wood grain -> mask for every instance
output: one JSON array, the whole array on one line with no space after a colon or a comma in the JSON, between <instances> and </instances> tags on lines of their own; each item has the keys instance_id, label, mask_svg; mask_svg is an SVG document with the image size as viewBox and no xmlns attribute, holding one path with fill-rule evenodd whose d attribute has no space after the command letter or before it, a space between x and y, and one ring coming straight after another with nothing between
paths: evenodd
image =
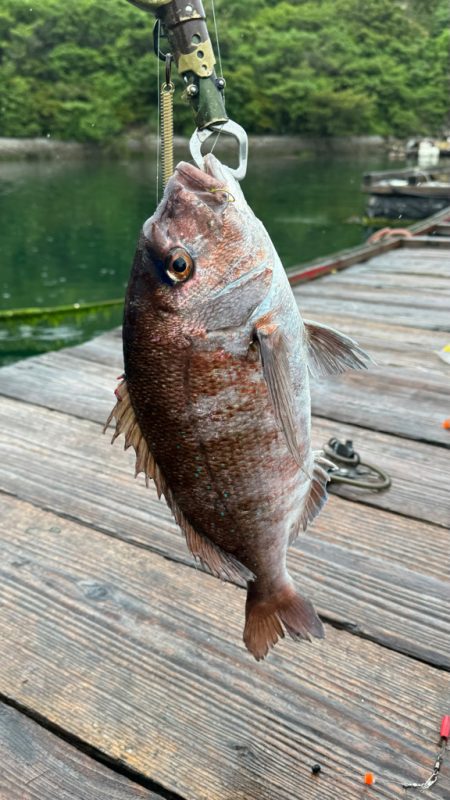
<instances>
[{"instance_id":1,"label":"wood grain","mask_svg":"<svg viewBox=\"0 0 450 800\"><path fill-rule=\"evenodd\" d=\"M189 569L10 498L6 498L0 526L2 561L0 633L4 651L0 690L114 758L189 800L271 800L362 799L362 775L369 767L377 774L376 796L388 800L405 797L401 782L424 778L433 762L440 716L448 709L450 682L448 674L328 626L326 641L311 646L284 641L265 663L255 664L241 643L244 592L199 572L194 580ZM450 790L447 764L432 796L444 800ZM323 765L319 780L311 776L311 763Z\"/></svg>"},{"instance_id":2,"label":"wood grain","mask_svg":"<svg viewBox=\"0 0 450 800\"><path fill-rule=\"evenodd\" d=\"M127 494L133 487L133 458L131 452L123 453L120 439L111 448L108 435L102 437L100 426L84 420L38 408L30 412L29 405L4 398L0 398L0 486L5 490L36 502L39 498L59 494L68 508L76 508L84 496L105 498L107 504L127 506ZM351 439L363 459L379 465L392 476L393 483L389 491L380 494L347 488L339 490L339 494L368 504L445 526L450 526L450 500L443 476L448 472L449 454L445 449L363 429L340 422L329 421L316 417L313 421L314 446L321 447L332 436ZM106 417L100 410L102 399L98 397L91 413L102 420ZM158 526L160 515L154 510Z\"/></svg>"},{"instance_id":3,"label":"wood grain","mask_svg":"<svg viewBox=\"0 0 450 800\"><path fill-rule=\"evenodd\" d=\"M94 760L62 740L11 707L0 703L0 797L4 800L161 800L161 796L147 790Z\"/></svg>"},{"instance_id":4,"label":"wood grain","mask_svg":"<svg viewBox=\"0 0 450 800\"><path fill-rule=\"evenodd\" d=\"M325 514L320 516L308 535L300 537L290 556L292 573L307 591L316 595L322 614L384 644L436 664L450 666L450 612L445 603L447 589L442 569L450 544L449 532L395 515L392 521L387 513L379 522L370 506L357 505L333 497ZM145 490L143 480L134 482L131 453L124 454L118 445L109 448L97 425L41 409L37 418L30 415L28 405L2 399L0 409L10 406L7 415L0 418L0 429L11 430L16 424L21 433L0 438L0 488L25 500L88 524L111 535L148 548L168 558L192 565L185 543L164 502L158 500L154 487ZM426 491L419 496L419 486L404 481L403 486L396 485L392 492L403 512L414 503L416 512L421 501L424 516L433 513ZM384 525L397 543L397 555L389 558L389 542L383 532L384 553L379 544L380 532ZM450 507L444 484L442 502L435 507L441 518ZM385 496L363 493L364 502L386 502ZM405 468L399 439L400 454L397 458L398 473ZM46 432L47 444L41 444L43 428Z\"/></svg>"},{"instance_id":5,"label":"wood grain","mask_svg":"<svg viewBox=\"0 0 450 800\"><path fill-rule=\"evenodd\" d=\"M446 418L450 404L450 368L435 354L447 340L442 333L406 328L397 329L384 323L373 323L369 326L361 320L349 322L347 318L320 314L317 321L330 325L352 336L371 354L377 365L366 372L350 372L344 375L313 382L312 387L313 410L316 414L416 439L450 446L450 434L442 428L442 420ZM118 336L116 331L97 338L73 350L73 356L113 367L119 373L122 367L121 352L118 348Z\"/></svg>"},{"instance_id":6,"label":"wood grain","mask_svg":"<svg viewBox=\"0 0 450 800\"><path fill-rule=\"evenodd\" d=\"M437 447L373 431L366 431L355 426L315 417L313 421L313 445L318 448L335 435L341 440L351 439L362 460L379 466L391 476L392 484L387 492L373 493L343 485L333 488L340 496L358 500L373 507L389 509L408 516L450 527L450 499L447 489L447 476L449 472L450 457L447 449Z\"/></svg>"},{"instance_id":7,"label":"wood grain","mask_svg":"<svg viewBox=\"0 0 450 800\"><path fill-rule=\"evenodd\" d=\"M405 370L373 368L366 373L349 372L341 376L314 381L311 388L312 413L315 415L369 429L369 437L371 431L377 430L419 441L437 444L450 448L450 432L443 428L443 422L450 414L450 380L446 381L437 377L423 376L418 369Z\"/></svg>"}]
</instances>

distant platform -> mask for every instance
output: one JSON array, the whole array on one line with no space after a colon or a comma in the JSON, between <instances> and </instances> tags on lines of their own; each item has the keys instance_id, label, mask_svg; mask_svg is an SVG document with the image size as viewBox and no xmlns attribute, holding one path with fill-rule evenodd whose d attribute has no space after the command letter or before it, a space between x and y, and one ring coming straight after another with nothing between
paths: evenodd
<instances>
[{"instance_id":1,"label":"distant platform","mask_svg":"<svg viewBox=\"0 0 450 800\"><path fill-rule=\"evenodd\" d=\"M406 798L402 783L424 781L431 773L437 751L441 716L450 712L450 432L441 425L450 415L450 366L436 355L450 340L450 211L413 228L413 238L389 237L288 272L303 316L327 323L356 338L378 363L369 371L320 381L313 386L313 438L318 448L332 436L352 440L360 455L392 475L392 489L380 494L345 487L335 490L319 519L289 550L289 567L300 589L313 599L325 623L327 639L309 644L283 640L264 662L255 663L242 644L245 592L208 575L196 567L164 502L158 501L155 489L133 478L132 457L101 433L122 367L120 331L113 331L81 346L28 359L0 370L1 457L0 708L1 798L32 800L357 800ZM430 796L437 800L450 798L450 751ZM374 772L376 785L364 787L364 772Z\"/></svg>"},{"instance_id":2,"label":"distant platform","mask_svg":"<svg viewBox=\"0 0 450 800\"><path fill-rule=\"evenodd\" d=\"M432 167L419 167L381 172L366 173L363 180L362 191L368 194L367 215L372 218L411 219L422 219L445 209L450 203L450 166L440 163Z\"/></svg>"}]
</instances>

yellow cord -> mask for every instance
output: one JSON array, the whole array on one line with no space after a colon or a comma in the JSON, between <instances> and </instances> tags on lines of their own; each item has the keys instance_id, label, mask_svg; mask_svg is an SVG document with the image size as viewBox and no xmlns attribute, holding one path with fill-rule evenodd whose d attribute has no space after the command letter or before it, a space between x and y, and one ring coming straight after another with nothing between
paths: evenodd
<instances>
[{"instance_id":1,"label":"yellow cord","mask_svg":"<svg viewBox=\"0 0 450 800\"><path fill-rule=\"evenodd\" d=\"M162 155L162 173L163 187L165 187L174 170L173 161L173 105L174 85L171 81L170 83L164 83L161 88L161 133Z\"/></svg>"}]
</instances>

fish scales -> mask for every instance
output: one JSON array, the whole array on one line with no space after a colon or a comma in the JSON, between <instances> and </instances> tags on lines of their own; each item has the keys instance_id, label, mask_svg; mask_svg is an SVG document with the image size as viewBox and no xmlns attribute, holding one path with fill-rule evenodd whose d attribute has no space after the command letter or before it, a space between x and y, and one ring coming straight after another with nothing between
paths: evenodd
<instances>
[{"instance_id":1,"label":"fish scales","mask_svg":"<svg viewBox=\"0 0 450 800\"><path fill-rule=\"evenodd\" d=\"M310 601L297 592L286 568L286 547L318 513L326 500L327 466L311 449L309 372L328 373L367 366L368 358L353 340L319 324L303 322L284 271L267 232L253 214L231 173L211 155L205 158L204 171L184 163L179 164L154 215L144 225L136 253L126 297L123 331L125 376L116 393L118 399L110 417L116 418L116 429L137 452L137 470L154 479L185 535L190 552L215 574L248 585L244 643L258 660L287 632L295 639L321 638L324 630Z\"/></svg>"}]
</instances>

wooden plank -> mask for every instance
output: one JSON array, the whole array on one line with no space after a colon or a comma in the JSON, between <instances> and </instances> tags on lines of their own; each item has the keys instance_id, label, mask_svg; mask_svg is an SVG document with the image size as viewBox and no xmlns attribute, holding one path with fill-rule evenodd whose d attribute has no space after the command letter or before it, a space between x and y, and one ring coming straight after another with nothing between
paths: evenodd
<instances>
[{"instance_id":1,"label":"wooden plank","mask_svg":"<svg viewBox=\"0 0 450 800\"><path fill-rule=\"evenodd\" d=\"M369 242L351 249L347 249L331 255L317 258L312 261L289 268L287 272L291 284L295 285L303 281L322 276L336 270L340 270L359 263L373 259L380 254L387 253L392 251L401 252L404 240L393 236L373 243ZM426 234L434 230L436 226L449 220L450 216L450 206L436 214L409 227L410 232L414 235Z\"/></svg>"},{"instance_id":2,"label":"wooden plank","mask_svg":"<svg viewBox=\"0 0 450 800\"><path fill-rule=\"evenodd\" d=\"M336 490L341 496L359 500L374 507L392 510L402 514L445 526L450 528L450 499L443 476L448 474L449 456L446 449L407 440L401 438L359 428L347 424L315 417L313 427L313 442L315 447L319 448L332 437L336 436L341 440L352 439L356 451L360 454L362 460L380 466L392 478L392 485L388 491L380 493L371 493L342 485Z\"/></svg>"},{"instance_id":3,"label":"wooden plank","mask_svg":"<svg viewBox=\"0 0 450 800\"><path fill-rule=\"evenodd\" d=\"M361 800L363 771L370 768L377 774L376 797L394 800L405 796L400 784L427 776L433 761L440 718L448 708L450 683L448 674L327 625L327 640L310 646L284 641L265 663L255 664L241 645L244 592L199 572L193 582L191 570L8 498L0 522L2 561L0 634L4 647L0 691L108 755L189 800L268 800L315 800L319 796L334 800ZM432 796L444 800L450 790L449 773L446 767ZM318 780L311 775L311 763L320 762L323 770Z\"/></svg>"},{"instance_id":4,"label":"wooden plank","mask_svg":"<svg viewBox=\"0 0 450 800\"><path fill-rule=\"evenodd\" d=\"M450 329L450 316L446 308L434 310L431 302L427 308L391 303L388 309L368 292L365 299L359 299L349 296L330 297L324 298L320 291L310 292L312 284L307 286L308 292L307 296L302 293L303 287L294 290L294 292L303 314L307 317L325 312L329 314L341 314L349 318L358 318L374 320L382 320L388 317L390 324L394 321L400 325L418 327L434 331L439 330L448 333Z\"/></svg>"},{"instance_id":5,"label":"wooden plank","mask_svg":"<svg viewBox=\"0 0 450 800\"><path fill-rule=\"evenodd\" d=\"M79 800L161 800L161 796L145 789L89 757L11 707L0 703L0 796L6 800Z\"/></svg>"},{"instance_id":6,"label":"wooden plank","mask_svg":"<svg viewBox=\"0 0 450 800\"><path fill-rule=\"evenodd\" d=\"M369 352L380 367L395 367L397 371L407 368L418 368L422 379L428 376L446 383L449 376L449 368L436 354L448 337L441 332L388 324L384 321L373 321L323 313L316 315L316 320L342 331L354 338ZM72 354L76 357L113 367L119 372L123 367L120 343L121 331L117 329L93 339L81 345L66 350L66 354Z\"/></svg>"},{"instance_id":7,"label":"wooden plank","mask_svg":"<svg viewBox=\"0 0 450 800\"><path fill-rule=\"evenodd\" d=\"M326 306L335 299L346 300L361 306L370 305L374 303L380 303L381 311L389 321L394 309L406 309L420 315L430 315L435 314L445 319L445 312L447 327L449 323L449 294L438 291L427 290L422 286L407 290L401 286L383 287L379 282L379 289L374 286L369 289L364 285L358 283L357 277L350 281L342 282L334 276L326 277L319 282L315 282L303 288L302 297L319 298Z\"/></svg>"},{"instance_id":8,"label":"wooden plank","mask_svg":"<svg viewBox=\"0 0 450 800\"><path fill-rule=\"evenodd\" d=\"M407 272L387 271L364 269L356 267L350 271L337 275L327 276L327 280L319 285L323 287L327 285L327 291L330 291L331 287L337 284L341 287L349 287L349 291L355 287L363 289L369 288L379 293L386 291L388 299L392 289L402 293L406 291L418 291L418 276ZM420 292L439 293L439 297L447 297L450 303L450 269L446 275L436 276L426 270L420 278Z\"/></svg>"},{"instance_id":9,"label":"wooden plank","mask_svg":"<svg viewBox=\"0 0 450 800\"><path fill-rule=\"evenodd\" d=\"M293 574L317 600L323 615L387 645L437 664L450 663L450 609L446 610L446 588L441 569L448 552L449 531L395 515L386 515L379 521L373 508L332 497L326 510L307 534L299 538L289 557ZM98 426L82 421L49 412L29 416L29 422L20 414L30 406L11 402L10 416L1 418L0 428L9 428L14 418L21 433L16 437L7 436L0 450L0 488L22 499L82 522L111 535L186 564L193 563L180 532L164 502L158 500L153 485L146 491L142 480L134 482L130 453L124 454L118 446L109 449L106 441L100 437ZM393 496L403 514L425 507L424 515L429 513L450 521L450 507L445 485L440 486L441 498L423 488L420 476L412 486L403 471L403 486L394 478ZM358 497L365 503L386 503L386 496L340 488L340 493ZM389 558L387 536L395 541L398 557ZM49 444L40 444L42 428L46 430ZM403 459L401 450L397 457L400 471ZM398 541L405 536L405 551ZM379 533L384 525L389 534Z\"/></svg>"},{"instance_id":10,"label":"wooden plank","mask_svg":"<svg viewBox=\"0 0 450 800\"><path fill-rule=\"evenodd\" d=\"M66 412L82 419L92 419L99 422L105 422L114 403L113 391L117 384L117 377L120 371L115 367L104 366L100 370L96 363L77 358L75 354L62 350L44 354L34 358L26 359L10 366L0 368L0 394L42 407Z\"/></svg>"},{"instance_id":11,"label":"wooden plank","mask_svg":"<svg viewBox=\"0 0 450 800\"><path fill-rule=\"evenodd\" d=\"M62 502L72 509L85 498L97 493L105 498L106 503L113 502L119 491L119 482L123 485L124 497L120 497L120 503L125 502L133 473L133 457L130 451L123 453L119 441L112 448L98 425L61 414L33 408L28 405L3 398L0 403L0 485L3 490L23 496L27 492L34 503L42 491L47 498L60 493ZM445 449L403 439L315 417L313 421L313 438L316 446L321 447L331 436L352 439L363 459L379 465L393 477L393 485L388 492L377 494L345 489L346 495L374 506L445 526L449 525L450 499L442 478L447 473L449 457ZM111 483L117 478L117 485L114 490ZM159 516L155 507L151 512Z\"/></svg>"},{"instance_id":12,"label":"wooden plank","mask_svg":"<svg viewBox=\"0 0 450 800\"><path fill-rule=\"evenodd\" d=\"M81 420L43 410L35 411L27 405L4 398L0 403L1 452L3 460L0 465L1 484L6 491L19 492L28 485L31 492L34 485L43 491L46 484L57 492L62 486L66 503L76 496L78 479L81 495L86 490L103 492L107 499L115 493L109 488L113 474L120 475L126 486L132 473L133 454L121 452L120 441L112 448L98 426L86 420ZM314 418L313 431L315 444L320 447L332 436L351 439L363 458L379 465L393 477L393 485L388 492L381 494L364 494L363 501L373 505L442 525L448 525L450 500L442 479L448 468L448 452L444 449L383 434L319 418ZM360 493L352 493L351 497L362 498ZM20 487L17 482L18 474L21 478ZM70 480L73 486L70 492Z\"/></svg>"},{"instance_id":13,"label":"wooden plank","mask_svg":"<svg viewBox=\"0 0 450 800\"><path fill-rule=\"evenodd\" d=\"M450 240L445 237L441 237L433 235L424 235L405 239L405 246L407 250L415 248L420 248L425 245L431 248L438 248L445 251L450 249Z\"/></svg>"},{"instance_id":14,"label":"wooden plank","mask_svg":"<svg viewBox=\"0 0 450 800\"><path fill-rule=\"evenodd\" d=\"M439 376L422 375L419 369L401 370L394 368L372 368L368 373L349 372L344 375L316 381L311 385L312 408L313 414L340 422L346 422L372 430L378 430L424 442L437 443L450 448L450 433L442 427L442 423L450 414L450 380L446 383Z\"/></svg>"},{"instance_id":15,"label":"wooden plank","mask_svg":"<svg viewBox=\"0 0 450 800\"><path fill-rule=\"evenodd\" d=\"M405 335L396 337L392 327L378 322L382 336L373 323L370 327L362 320L347 320L338 316L316 314L316 321L329 325L353 337L374 359L376 366L371 366L369 373L363 372L349 373L311 382L311 388L315 414L325 415L320 401L323 393L333 409L332 418L338 418L342 403L349 404L356 409L356 415L351 417L348 408L346 419L356 424L410 437L417 438L419 430L421 440L445 444L450 443L449 435L441 429L441 420L447 416L449 367L436 355L445 342L445 336L435 332L404 328ZM119 375L121 357L104 336L76 348L76 357L113 367ZM374 389L379 393L373 403ZM371 381L370 388L365 384L368 377ZM417 392L421 393L420 403L417 402ZM399 396L404 406L399 406Z\"/></svg>"},{"instance_id":16,"label":"wooden plank","mask_svg":"<svg viewBox=\"0 0 450 800\"><path fill-rule=\"evenodd\" d=\"M362 373L352 372L314 383L312 393L314 413L362 426L445 445L450 441L448 432L442 428L442 421L448 417L450 385L447 379L448 367L432 352L424 350L424 358L417 354L414 362L408 361L407 353L410 348L417 349L418 329L410 334L399 331L398 356L391 350L385 358L374 345L374 340L383 324L379 321L367 323L370 335L360 338L361 328L366 327L366 317L346 319L344 325L342 315L330 314L326 317L313 313L310 297L304 304L304 313L325 321L331 317L337 327L360 340L381 366ZM123 369L120 340L117 336L97 339L83 346L30 359L0 370L0 392L8 396L100 422L106 420L113 403L112 392L117 383L116 379ZM449 335L430 331L423 334L423 347L442 347ZM387 331L395 343L397 334L392 325ZM432 373L426 369L428 362L433 365ZM99 359L105 364L100 369L97 363ZM409 369L402 369L402 361L407 365Z\"/></svg>"}]
</instances>

